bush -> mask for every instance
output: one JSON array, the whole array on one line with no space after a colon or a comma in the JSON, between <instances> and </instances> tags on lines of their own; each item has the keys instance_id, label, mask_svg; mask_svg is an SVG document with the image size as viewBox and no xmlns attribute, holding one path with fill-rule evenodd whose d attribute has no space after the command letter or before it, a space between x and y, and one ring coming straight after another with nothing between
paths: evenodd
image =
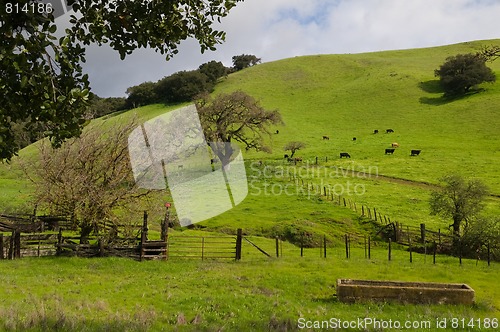
<instances>
[{"instance_id":1,"label":"bush","mask_svg":"<svg viewBox=\"0 0 500 332\"><path fill-rule=\"evenodd\" d=\"M479 218L468 225L461 239L462 255L466 257L486 259L486 255L488 246L489 244L493 260L500 260L500 219L488 218Z\"/></svg>"}]
</instances>

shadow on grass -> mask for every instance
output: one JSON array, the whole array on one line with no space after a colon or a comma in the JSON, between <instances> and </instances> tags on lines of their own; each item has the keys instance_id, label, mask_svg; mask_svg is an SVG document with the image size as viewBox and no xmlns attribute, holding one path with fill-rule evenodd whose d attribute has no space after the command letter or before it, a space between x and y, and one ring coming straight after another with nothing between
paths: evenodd
<instances>
[{"instance_id":1,"label":"shadow on grass","mask_svg":"<svg viewBox=\"0 0 500 332\"><path fill-rule=\"evenodd\" d=\"M420 103L430 105L438 106L450 103L460 99L466 98L470 96L484 91L484 89L471 89L467 94L463 95L446 95L440 84L439 80L428 80L430 81L420 82L418 87L425 92L432 94L440 94L439 96L433 97L423 97L419 98Z\"/></svg>"},{"instance_id":2,"label":"shadow on grass","mask_svg":"<svg viewBox=\"0 0 500 332\"><path fill-rule=\"evenodd\" d=\"M420 103L424 104L437 106L441 105L446 104L452 101L448 98L444 96L444 92L440 84L439 80L428 80L430 81L420 82L418 87L425 92L432 94L440 94L439 97L422 97L419 99Z\"/></svg>"}]
</instances>

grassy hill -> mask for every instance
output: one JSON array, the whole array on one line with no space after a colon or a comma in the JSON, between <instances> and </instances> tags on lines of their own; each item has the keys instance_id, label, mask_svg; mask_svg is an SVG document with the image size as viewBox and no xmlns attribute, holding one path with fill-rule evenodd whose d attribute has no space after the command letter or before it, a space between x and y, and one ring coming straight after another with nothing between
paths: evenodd
<instances>
[{"instance_id":1,"label":"grassy hill","mask_svg":"<svg viewBox=\"0 0 500 332\"><path fill-rule=\"evenodd\" d=\"M432 229L445 228L449 223L428 215L428 198L439 177L452 171L480 179L488 185L492 194L488 199L487 213L499 215L500 174L497 168L500 163L500 83L484 86L485 91L454 101L442 100L433 72L448 56L479 50L482 45L500 44L496 39L433 48L360 54L306 56L266 63L232 74L218 85L215 93L242 90L259 99L266 108L279 109L286 123L268 142L274 148L271 154L244 151L249 181L249 196L232 210L199 224L204 230L182 230L182 235L206 234L205 230L226 232L241 227L251 240L269 253L275 249L275 240L261 237L279 234L292 238L303 231L327 237L329 241L328 258L321 258L318 248L306 248L302 258L298 247L284 241L280 259L267 258L244 240L242 261L179 260L140 262L116 258L87 259L58 257L0 260L1 280L0 330L11 331L83 330L88 331L126 330L131 331L197 331L242 330L296 331L298 317L321 321L335 317L347 321L368 317L380 320L434 322L447 319L450 332L453 319L475 324L464 329L478 330L478 322L499 322L500 290L496 281L500 265L466 259L459 265L458 258L438 255L436 265L428 255L413 253L413 263L408 263L408 253L395 245L391 262L387 257L387 243L374 241L370 260L366 258L361 243L353 243L353 258L346 259L340 236L346 232L365 233L372 225L356 213L297 187L289 181L288 172L299 172L306 182L346 189L359 189L341 194L357 203L370 206L398 221L412 226L424 222ZM476 305L468 306L391 304L387 303L343 304L334 296L336 278L468 283L476 292ZM11 165L0 164L0 211L30 212L34 208L30 198L33 189L22 169L37 153L36 144L25 148ZM152 105L93 121L111 125L138 116L142 121L152 118L179 106ZM292 140L304 141L308 147L297 154L305 160L295 166L283 159L283 145ZM145 202L140 208L150 209L150 221L159 220L166 197L158 197L158 201ZM393 155L384 155L384 149L394 142L401 144ZM420 157L410 157L410 149L422 149ZM353 157L348 160L338 158L340 152L347 152ZM500 74L500 60L491 64L496 73ZM173 230L169 236L179 236L180 230ZM388 128L395 130L393 134L384 134ZM352 169L369 174L345 172Z\"/></svg>"},{"instance_id":2,"label":"grassy hill","mask_svg":"<svg viewBox=\"0 0 500 332\"><path fill-rule=\"evenodd\" d=\"M434 71L448 56L477 51L484 45L499 44L499 40L481 41L431 48L358 54L305 56L266 63L232 74L218 85L214 93L242 90L257 98L267 108L280 110L286 124L268 141L273 149L272 154L249 152L244 155L248 161L264 160L264 165L289 170L289 164L283 160L283 147L288 141L297 140L305 142L308 147L298 153L305 161L297 167L311 170L317 156L321 162L317 165L330 171L318 177L306 172L310 181L338 186L344 190L349 185L364 189L348 196L358 203L376 207L393 218L405 223L415 224L426 222L434 228L445 227L446 223L428 215L429 184L435 184L442 175L454 172L483 180L494 195L500 195L500 174L497 169L500 159L500 109L500 83L484 85L484 91L459 100L447 101L441 97ZM264 178L249 163L248 176L255 181L246 200L234 209L201 224L215 229L242 227L253 233L273 234L298 224L320 233L353 231L360 230L356 214L318 199L299 195L265 194L262 190L266 184L284 187L288 181L278 176ZM0 210L32 210L26 202L32 189L20 170L18 161L14 161L12 166L0 165ZM157 116L175 106L151 105L111 117L109 121L124 121L134 114L145 120ZM371 172L373 176L353 177L330 172L344 168ZM489 214L500 212L500 200L490 197L488 207ZM393 155L385 155L384 150L394 142L401 144ZM31 155L37 150L29 146L21 154L21 160ZM410 157L410 149L422 149L419 157ZM500 60L490 64L494 71L500 73ZM349 152L351 159L339 159L339 152ZM389 128L395 130L391 135L384 132ZM387 181L392 178L410 181ZM329 136L331 140L322 140L323 135ZM372 134L376 128L380 134Z\"/></svg>"}]
</instances>

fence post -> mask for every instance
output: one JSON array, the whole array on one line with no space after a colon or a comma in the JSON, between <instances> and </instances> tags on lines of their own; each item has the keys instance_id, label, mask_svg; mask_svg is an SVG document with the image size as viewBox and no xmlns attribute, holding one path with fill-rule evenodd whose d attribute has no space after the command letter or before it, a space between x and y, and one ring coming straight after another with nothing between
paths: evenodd
<instances>
[{"instance_id":1,"label":"fence post","mask_svg":"<svg viewBox=\"0 0 500 332\"><path fill-rule=\"evenodd\" d=\"M62 242L62 228L59 228L59 231L57 237L57 244L56 255L60 256L59 255L62 253L62 246L61 248Z\"/></svg>"},{"instance_id":2,"label":"fence post","mask_svg":"<svg viewBox=\"0 0 500 332\"><path fill-rule=\"evenodd\" d=\"M317 166L318 164L318 157L316 155L316 159L315 162Z\"/></svg>"},{"instance_id":3,"label":"fence post","mask_svg":"<svg viewBox=\"0 0 500 332\"><path fill-rule=\"evenodd\" d=\"M21 256L21 232L16 232L15 237L15 247L14 245L15 251L15 258L20 258Z\"/></svg>"},{"instance_id":4,"label":"fence post","mask_svg":"<svg viewBox=\"0 0 500 332\"><path fill-rule=\"evenodd\" d=\"M437 247L435 239L433 242L433 264L436 264L436 255Z\"/></svg>"},{"instance_id":5,"label":"fence post","mask_svg":"<svg viewBox=\"0 0 500 332\"><path fill-rule=\"evenodd\" d=\"M410 263L412 263L412 251L411 238L409 232L408 234L409 249L410 259Z\"/></svg>"},{"instance_id":6,"label":"fence post","mask_svg":"<svg viewBox=\"0 0 500 332\"><path fill-rule=\"evenodd\" d=\"M303 257L303 253L304 241L304 235L302 232L300 242L300 253L301 257Z\"/></svg>"},{"instance_id":7,"label":"fence post","mask_svg":"<svg viewBox=\"0 0 500 332\"><path fill-rule=\"evenodd\" d=\"M202 243L201 250L202 248L201 255L201 259L204 260L204 246L205 240L204 242L204 237L202 237Z\"/></svg>"},{"instance_id":8,"label":"fence post","mask_svg":"<svg viewBox=\"0 0 500 332\"><path fill-rule=\"evenodd\" d=\"M376 208L373 208L374 212L375 221L377 221L377 215Z\"/></svg>"},{"instance_id":9,"label":"fence post","mask_svg":"<svg viewBox=\"0 0 500 332\"><path fill-rule=\"evenodd\" d=\"M9 242L8 259L10 260L14 259L14 242L15 230L13 230L10 237Z\"/></svg>"},{"instance_id":10,"label":"fence post","mask_svg":"<svg viewBox=\"0 0 500 332\"><path fill-rule=\"evenodd\" d=\"M238 227L237 232L236 243L236 247L235 260L239 260L241 259L242 243L242 229Z\"/></svg>"},{"instance_id":11,"label":"fence post","mask_svg":"<svg viewBox=\"0 0 500 332\"><path fill-rule=\"evenodd\" d=\"M368 240L368 259L371 259L371 238L369 235Z\"/></svg>"},{"instance_id":12,"label":"fence post","mask_svg":"<svg viewBox=\"0 0 500 332\"><path fill-rule=\"evenodd\" d=\"M326 240L326 236L325 234L323 239L324 253L324 258L328 257L327 256L327 248L326 244L327 244Z\"/></svg>"},{"instance_id":13,"label":"fence post","mask_svg":"<svg viewBox=\"0 0 500 332\"><path fill-rule=\"evenodd\" d=\"M459 238L459 262L461 266L462 264L462 249L461 238Z\"/></svg>"},{"instance_id":14,"label":"fence post","mask_svg":"<svg viewBox=\"0 0 500 332\"><path fill-rule=\"evenodd\" d=\"M4 260L4 235L2 234L0 234L0 259Z\"/></svg>"},{"instance_id":15,"label":"fence post","mask_svg":"<svg viewBox=\"0 0 500 332\"><path fill-rule=\"evenodd\" d=\"M276 251L276 257L279 257L279 240L278 236L275 237Z\"/></svg>"},{"instance_id":16,"label":"fence post","mask_svg":"<svg viewBox=\"0 0 500 332\"><path fill-rule=\"evenodd\" d=\"M344 207L346 207L347 206L346 201L346 200L347 199L343 198Z\"/></svg>"},{"instance_id":17,"label":"fence post","mask_svg":"<svg viewBox=\"0 0 500 332\"><path fill-rule=\"evenodd\" d=\"M367 238L365 234L364 239L364 248L365 260L367 257Z\"/></svg>"},{"instance_id":18,"label":"fence post","mask_svg":"<svg viewBox=\"0 0 500 332\"><path fill-rule=\"evenodd\" d=\"M490 255L491 251L490 248L490 244L488 241L488 266L490 266L490 262L491 258Z\"/></svg>"},{"instance_id":19,"label":"fence post","mask_svg":"<svg viewBox=\"0 0 500 332\"><path fill-rule=\"evenodd\" d=\"M104 245L102 239L99 239L98 241L99 253L99 257L103 257L104 255Z\"/></svg>"},{"instance_id":20,"label":"fence post","mask_svg":"<svg viewBox=\"0 0 500 332\"><path fill-rule=\"evenodd\" d=\"M365 214L364 211L364 205L362 205L362 214L363 218Z\"/></svg>"},{"instance_id":21,"label":"fence post","mask_svg":"<svg viewBox=\"0 0 500 332\"><path fill-rule=\"evenodd\" d=\"M388 248L388 260L391 261L391 240L389 237Z\"/></svg>"},{"instance_id":22,"label":"fence post","mask_svg":"<svg viewBox=\"0 0 500 332\"><path fill-rule=\"evenodd\" d=\"M349 259L349 253L348 238L348 234L345 234L345 247L346 255L346 259Z\"/></svg>"},{"instance_id":23,"label":"fence post","mask_svg":"<svg viewBox=\"0 0 500 332\"><path fill-rule=\"evenodd\" d=\"M148 238L148 216L147 211L144 211L143 216L143 224L141 234L140 256L140 258L141 262L142 261L145 255L145 244Z\"/></svg>"},{"instance_id":24,"label":"fence post","mask_svg":"<svg viewBox=\"0 0 500 332\"><path fill-rule=\"evenodd\" d=\"M425 236L426 238L425 229L425 223L421 223L420 226L421 238L421 242L425 244Z\"/></svg>"}]
</instances>

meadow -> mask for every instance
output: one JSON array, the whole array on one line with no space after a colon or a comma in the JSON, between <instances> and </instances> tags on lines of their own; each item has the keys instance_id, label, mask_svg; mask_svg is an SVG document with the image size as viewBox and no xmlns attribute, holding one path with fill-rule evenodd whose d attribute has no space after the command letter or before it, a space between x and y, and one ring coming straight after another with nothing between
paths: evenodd
<instances>
[{"instance_id":1,"label":"meadow","mask_svg":"<svg viewBox=\"0 0 500 332\"><path fill-rule=\"evenodd\" d=\"M305 56L261 64L230 75L217 85L215 94L242 90L258 99L267 109L279 109L285 122L268 140L272 153L244 151L250 194L238 206L220 215L197 224L198 230L175 230L179 234L201 234L205 232L233 233L239 227L256 243L272 253L274 241L269 238L306 232L329 239L328 258L320 258L318 248L306 248L305 257L300 257L298 248L287 242L283 244L283 257L268 259L246 243L242 261L188 261L180 260L137 262L129 259L27 258L15 261L0 261L0 299L0 330L86 330L90 331L127 330L231 331L236 330L297 330L297 319L323 320L335 317L345 320L367 317L398 320L429 320L459 318L498 318L500 314L500 288L496 279L500 268L497 262L488 267L484 261L465 260L460 266L456 257L439 256L437 264L432 265L432 258L416 254L413 263L408 262L407 252L397 246L389 263L384 245L374 249L372 259L365 259L362 249L355 248L351 259L345 259L340 237L347 232L362 235L374 232L374 225L350 209L338 206L314 193L301 191L286 174L300 170L303 180L320 185L328 184L346 190L341 194L359 204L375 207L395 221L414 226L425 223L429 229L446 231L450 221L429 215L429 198L442 176L454 172L483 181L489 187L485 215L496 216L500 211L500 136L499 125L500 83L485 84L480 92L455 100L444 99L433 73L448 56L478 51L484 45L499 44L499 39L431 48L358 54ZM334 295L336 278L378 279L467 283L476 290L476 306L426 306L386 304L342 305ZM37 156L35 144L24 149L11 164L0 164L0 212L29 213L33 211L33 184L26 178L22 167ZM145 121L182 105L151 105L96 120L91 125L111 125L135 118ZM151 212L152 230L158 230L167 196L159 195L137 207ZM285 161L283 146L290 141L303 141L307 147L297 153L304 161L295 165ZM400 143L393 156L383 153L394 142ZM499 75L500 61L487 64ZM422 149L420 156L410 157L410 149ZM349 152L351 159L339 159L339 152ZM122 217L140 221L141 214ZM345 170L362 172L354 176Z\"/></svg>"},{"instance_id":2,"label":"meadow","mask_svg":"<svg viewBox=\"0 0 500 332\"><path fill-rule=\"evenodd\" d=\"M409 263L407 253L395 250L391 261L387 261L387 251L382 247L373 249L371 260L365 259L362 248L353 248L351 259L346 259L341 248L329 249L327 258L320 258L317 249L306 249L302 258L297 247L284 243L281 258L267 258L248 244L243 244L242 261L224 261L178 260L137 262L132 260L115 258L91 259L57 257L29 258L13 261L0 261L1 302L0 307L0 331L111 331L292 331L299 330L299 320L318 321L337 319L348 321L369 318L379 320L419 323L428 321L434 331L436 320L448 319L448 330L452 332L451 320L455 318L475 321L498 318L500 291L492 282L500 272L498 263L488 267L485 262L466 260L459 266L458 259L438 255L436 265L432 264L432 257L414 254L413 263ZM467 283L476 290L476 304L472 306L438 305L403 305L384 303L342 304L335 298L337 278L378 279ZM253 236L251 240L270 252L274 241ZM471 327L462 330L476 331L480 329ZM383 330L367 326L368 331Z\"/></svg>"}]
</instances>

